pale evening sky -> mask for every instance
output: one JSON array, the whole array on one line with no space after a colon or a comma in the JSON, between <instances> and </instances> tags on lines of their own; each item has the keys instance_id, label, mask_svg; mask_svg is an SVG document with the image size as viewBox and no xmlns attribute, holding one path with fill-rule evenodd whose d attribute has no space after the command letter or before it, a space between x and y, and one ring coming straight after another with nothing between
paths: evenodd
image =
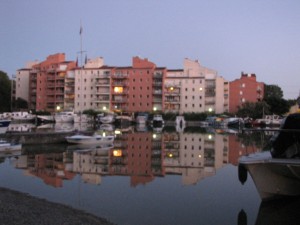
<instances>
[{"instance_id":1,"label":"pale evening sky","mask_svg":"<svg viewBox=\"0 0 300 225\"><path fill-rule=\"evenodd\" d=\"M253 0L249 1L239 0L86 0L28 0L24 1L14 0L0 0L0 6L0 69L10 75L15 74L17 69L23 68L28 61L38 60L43 61L48 55L56 53L66 53L66 60L76 60L80 46L80 40L79 29L81 20L83 29L83 50L87 51L87 58L104 57L105 64L115 66L130 66L133 55L147 58L158 66L162 66L171 69L178 69L183 68L183 58L198 60L204 66L218 71L218 75L229 81L240 78L241 71L248 73L256 73L258 81L268 84L275 84L281 87L287 100L298 98L300 86L300 0Z\"/></svg>"}]
</instances>

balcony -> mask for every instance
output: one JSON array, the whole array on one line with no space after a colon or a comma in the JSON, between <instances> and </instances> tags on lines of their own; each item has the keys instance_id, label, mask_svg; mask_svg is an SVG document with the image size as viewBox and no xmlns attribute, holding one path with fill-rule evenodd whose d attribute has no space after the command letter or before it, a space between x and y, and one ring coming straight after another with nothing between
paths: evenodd
<instances>
[{"instance_id":1,"label":"balcony","mask_svg":"<svg viewBox=\"0 0 300 225\"><path fill-rule=\"evenodd\" d=\"M94 84L97 86L110 86L110 83L107 81L99 81Z\"/></svg>"},{"instance_id":2,"label":"balcony","mask_svg":"<svg viewBox=\"0 0 300 225\"><path fill-rule=\"evenodd\" d=\"M153 76L155 78L162 78L163 77L163 73L161 72L155 72Z\"/></svg>"},{"instance_id":3,"label":"balcony","mask_svg":"<svg viewBox=\"0 0 300 225\"><path fill-rule=\"evenodd\" d=\"M65 98L65 102L68 103L73 103L74 102L74 98Z\"/></svg>"},{"instance_id":4,"label":"balcony","mask_svg":"<svg viewBox=\"0 0 300 225\"><path fill-rule=\"evenodd\" d=\"M55 98L53 97L48 97L47 100L48 103L55 102Z\"/></svg>"},{"instance_id":5,"label":"balcony","mask_svg":"<svg viewBox=\"0 0 300 225\"><path fill-rule=\"evenodd\" d=\"M56 87L64 87L64 82L57 82L56 85Z\"/></svg>"},{"instance_id":6,"label":"balcony","mask_svg":"<svg viewBox=\"0 0 300 225\"><path fill-rule=\"evenodd\" d=\"M156 103L162 103L162 99L160 98L153 98L153 102Z\"/></svg>"},{"instance_id":7,"label":"balcony","mask_svg":"<svg viewBox=\"0 0 300 225\"><path fill-rule=\"evenodd\" d=\"M127 102L127 98L113 98L112 101L114 103L123 103Z\"/></svg>"},{"instance_id":8,"label":"balcony","mask_svg":"<svg viewBox=\"0 0 300 225\"><path fill-rule=\"evenodd\" d=\"M162 95L162 90L160 89L154 89L153 92L154 95Z\"/></svg>"},{"instance_id":9,"label":"balcony","mask_svg":"<svg viewBox=\"0 0 300 225\"><path fill-rule=\"evenodd\" d=\"M110 102L109 97L104 97L100 98L94 98L94 101L97 102L109 102L109 100Z\"/></svg>"},{"instance_id":10,"label":"balcony","mask_svg":"<svg viewBox=\"0 0 300 225\"><path fill-rule=\"evenodd\" d=\"M74 95L74 90L66 90L65 93L67 95Z\"/></svg>"},{"instance_id":11,"label":"balcony","mask_svg":"<svg viewBox=\"0 0 300 225\"><path fill-rule=\"evenodd\" d=\"M215 105L215 101L205 101L205 105Z\"/></svg>"},{"instance_id":12,"label":"balcony","mask_svg":"<svg viewBox=\"0 0 300 225\"><path fill-rule=\"evenodd\" d=\"M153 84L153 86L157 86L162 87L162 85L163 83L159 81L154 81Z\"/></svg>"},{"instance_id":13,"label":"balcony","mask_svg":"<svg viewBox=\"0 0 300 225\"><path fill-rule=\"evenodd\" d=\"M112 94L113 96L116 95L126 95L130 92L127 90L122 90L124 91L117 92L113 92Z\"/></svg>"},{"instance_id":14,"label":"balcony","mask_svg":"<svg viewBox=\"0 0 300 225\"><path fill-rule=\"evenodd\" d=\"M205 97L215 97L216 94L214 90L213 92L211 91L206 91L205 93Z\"/></svg>"},{"instance_id":15,"label":"balcony","mask_svg":"<svg viewBox=\"0 0 300 225\"><path fill-rule=\"evenodd\" d=\"M127 79L128 77L128 75L126 74L113 74L111 77L114 79Z\"/></svg>"},{"instance_id":16,"label":"balcony","mask_svg":"<svg viewBox=\"0 0 300 225\"><path fill-rule=\"evenodd\" d=\"M72 87L75 85L75 82L73 81L69 82L65 82L65 86Z\"/></svg>"},{"instance_id":17,"label":"balcony","mask_svg":"<svg viewBox=\"0 0 300 225\"><path fill-rule=\"evenodd\" d=\"M128 86L128 82L122 81L113 81L112 84L112 86L122 86L120 87Z\"/></svg>"},{"instance_id":18,"label":"balcony","mask_svg":"<svg viewBox=\"0 0 300 225\"><path fill-rule=\"evenodd\" d=\"M180 105L180 101L178 100L174 100L168 99L164 101L165 104L168 105L166 104L173 105Z\"/></svg>"},{"instance_id":19,"label":"balcony","mask_svg":"<svg viewBox=\"0 0 300 225\"><path fill-rule=\"evenodd\" d=\"M174 91L166 91L164 92L165 96L179 96L180 94L181 93L177 90L172 90Z\"/></svg>"}]
</instances>

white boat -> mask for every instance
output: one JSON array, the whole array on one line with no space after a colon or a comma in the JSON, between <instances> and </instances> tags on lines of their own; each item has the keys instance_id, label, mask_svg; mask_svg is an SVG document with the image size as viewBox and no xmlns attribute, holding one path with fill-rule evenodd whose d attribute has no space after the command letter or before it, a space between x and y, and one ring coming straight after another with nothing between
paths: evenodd
<instances>
[{"instance_id":1,"label":"white boat","mask_svg":"<svg viewBox=\"0 0 300 225\"><path fill-rule=\"evenodd\" d=\"M22 145L20 144L16 144L10 143L4 140L0 140L0 157L6 156L10 156L17 155L21 154Z\"/></svg>"},{"instance_id":2,"label":"white boat","mask_svg":"<svg viewBox=\"0 0 300 225\"><path fill-rule=\"evenodd\" d=\"M249 172L254 182L258 192L262 200L268 200L277 198L290 196L291 197L300 196L300 159L281 159L272 157L269 151L268 152L264 152L242 157L239 161L239 176L241 182L245 182L246 173Z\"/></svg>"},{"instance_id":3,"label":"white boat","mask_svg":"<svg viewBox=\"0 0 300 225\"><path fill-rule=\"evenodd\" d=\"M148 116L149 117L147 113L139 113L136 118L135 120L137 124L146 124L148 120Z\"/></svg>"},{"instance_id":4,"label":"white boat","mask_svg":"<svg viewBox=\"0 0 300 225\"><path fill-rule=\"evenodd\" d=\"M11 120L20 121L31 121L35 119L36 117L36 116L30 113L26 112L13 112L9 114L11 115L10 116Z\"/></svg>"},{"instance_id":5,"label":"white boat","mask_svg":"<svg viewBox=\"0 0 300 225\"><path fill-rule=\"evenodd\" d=\"M82 144L91 145L105 143L110 143L114 141L114 137L113 135L109 135L107 136L95 134L93 135L85 135L77 134L75 135L66 137L66 141L69 143L74 144Z\"/></svg>"},{"instance_id":6,"label":"white boat","mask_svg":"<svg viewBox=\"0 0 300 225\"><path fill-rule=\"evenodd\" d=\"M63 112L60 112L55 114L55 122L58 123L72 123L74 122L74 118L75 114L73 111L67 111Z\"/></svg>"},{"instance_id":7,"label":"white boat","mask_svg":"<svg viewBox=\"0 0 300 225\"><path fill-rule=\"evenodd\" d=\"M106 115L100 114L97 116L99 122L104 124L113 123L115 120L115 115L110 113L108 114L104 114Z\"/></svg>"},{"instance_id":8,"label":"white boat","mask_svg":"<svg viewBox=\"0 0 300 225\"><path fill-rule=\"evenodd\" d=\"M261 119L257 119L254 121L254 125L257 126L280 126L282 122L283 118L279 117L281 116L275 115L266 115Z\"/></svg>"},{"instance_id":9,"label":"white boat","mask_svg":"<svg viewBox=\"0 0 300 225\"><path fill-rule=\"evenodd\" d=\"M276 134L272 137L270 143L272 150L268 151L241 157L239 161L239 178L242 183L246 181L247 175L247 171L249 172L254 182L262 200L267 200L286 196L293 197L297 196L300 197L300 142L300 114L290 114L284 121L284 122Z\"/></svg>"},{"instance_id":10,"label":"white boat","mask_svg":"<svg viewBox=\"0 0 300 225\"><path fill-rule=\"evenodd\" d=\"M244 120L242 118L236 117L227 117L229 118L225 118L222 123L223 123L224 126L231 127L240 128L244 126Z\"/></svg>"},{"instance_id":11,"label":"white boat","mask_svg":"<svg viewBox=\"0 0 300 225\"><path fill-rule=\"evenodd\" d=\"M88 123L92 121L91 116L90 116L86 114L80 114L82 115L78 114L74 114L74 123Z\"/></svg>"},{"instance_id":12,"label":"white boat","mask_svg":"<svg viewBox=\"0 0 300 225\"><path fill-rule=\"evenodd\" d=\"M5 132L30 132L34 129L35 129L36 126L32 123L9 123L11 124L7 127L7 131Z\"/></svg>"},{"instance_id":13,"label":"white boat","mask_svg":"<svg viewBox=\"0 0 300 225\"><path fill-rule=\"evenodd\" d=\"M155 114L153 117L152 121L152 125L155 126L163 126L164 125L164 121L162 115L158 114Z\"/></svg>"},{"instance_id":14,"label":"white boat","mask_svg":"<svg viewBox=\"0 0 300 225\"><path fill-rule=\"evenodd\" d=\"M114 131L115 128L113 124L102 124L99 126L99 130L108 131Z\"/></svg>"}]
</instances>

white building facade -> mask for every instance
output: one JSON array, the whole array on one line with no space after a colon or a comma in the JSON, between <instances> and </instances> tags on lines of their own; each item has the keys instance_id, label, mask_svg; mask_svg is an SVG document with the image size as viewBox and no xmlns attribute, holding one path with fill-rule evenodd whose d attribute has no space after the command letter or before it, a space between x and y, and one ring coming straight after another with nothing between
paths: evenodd
<instances>
[{"instance_id":1,"label":"white building facade","mask_svg":"<svg viewBox=\"0 0 300 225\"><path fill-rule=\"evenodd\" d=\"M205 67L201 66L199 62L188 59L184 59L184 70L168 70L165 82L165 111L167 112L188 113L195 112L193 113L208 112L222 113L227 111L226 107L229 101L223 97L225 96L224 89L227 83L223 78L218 76L216 71Z\"/></svg>"}]
</instances>

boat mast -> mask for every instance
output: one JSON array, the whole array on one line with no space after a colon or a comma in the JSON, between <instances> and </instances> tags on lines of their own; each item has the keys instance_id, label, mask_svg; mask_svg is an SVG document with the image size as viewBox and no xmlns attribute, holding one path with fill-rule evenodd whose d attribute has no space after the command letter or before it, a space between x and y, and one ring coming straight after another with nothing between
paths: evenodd
<instances>
[{"instance_id":1,"label":"boat mast","mask_svg":"<svg viewBox=\"0 0 300 225\"><path fill-rule=\"evenodd\" d=\"M86 51L83 51L83 35L82 37L83 30L82 23L80 19L80 33L79 31L80 37L80 52L79 50L80 56L80 113L79 111L80 115L80 120L81 122L81 118L83 103L83 98L82 81L83 65L83 53Z\"/></svg>"}]
</instances>

